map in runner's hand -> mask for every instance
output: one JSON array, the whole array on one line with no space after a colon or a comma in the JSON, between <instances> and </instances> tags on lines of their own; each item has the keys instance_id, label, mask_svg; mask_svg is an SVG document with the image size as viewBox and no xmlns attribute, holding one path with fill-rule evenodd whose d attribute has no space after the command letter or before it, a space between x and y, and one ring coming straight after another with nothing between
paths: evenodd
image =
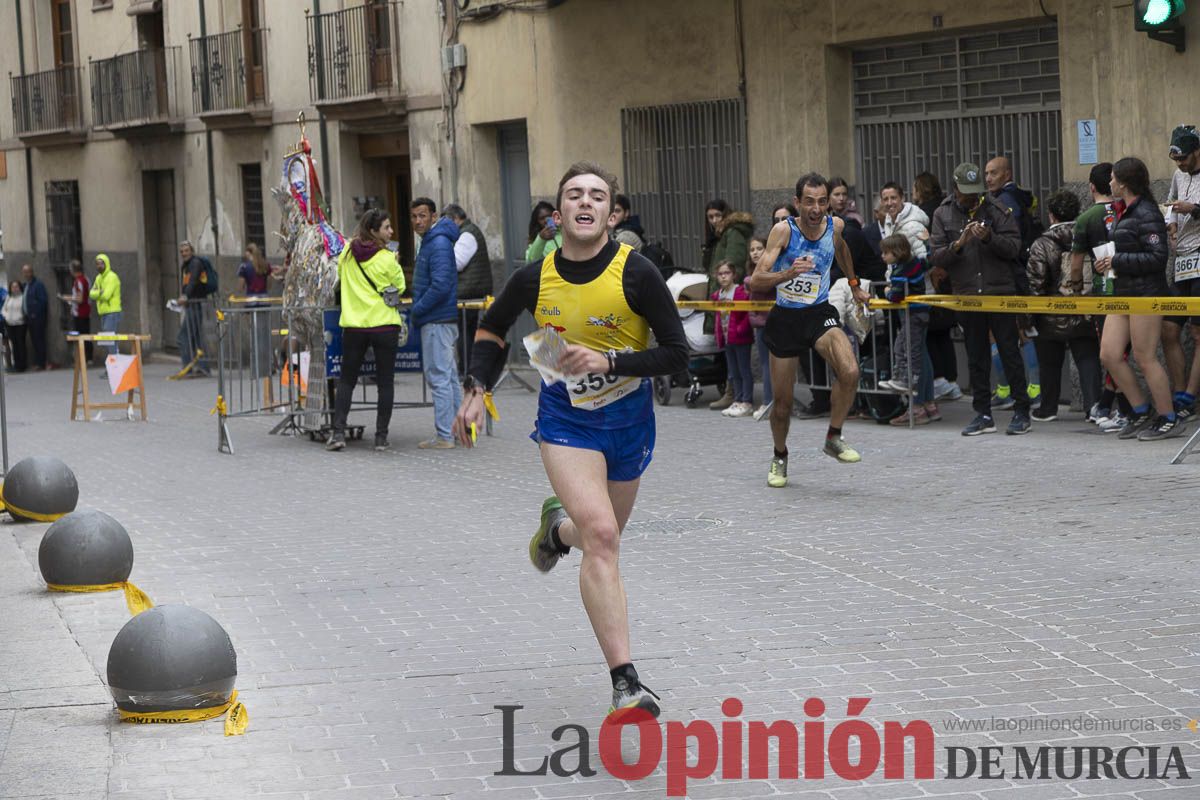
<instances>
[{"instance_id":1,"label":"map in runner's hand","mask_svg":"<svg viewBox=\"0 0 1200 800\"><path fill-rule=\"evenodd\" d=\"M530 362L536 367L549 384L558 381L569 382L571 377L565 374L561 365L570 344L552 327L544 327L524 337L523 342L530 358Z\"/></svg>"}]
</instances>

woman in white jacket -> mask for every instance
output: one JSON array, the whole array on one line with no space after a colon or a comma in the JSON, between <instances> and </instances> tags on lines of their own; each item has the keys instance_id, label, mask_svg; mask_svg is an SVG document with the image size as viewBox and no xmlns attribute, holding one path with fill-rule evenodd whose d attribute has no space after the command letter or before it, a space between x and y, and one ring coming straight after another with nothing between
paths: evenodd
<instances>
[{"instance_id":1,"label":"woman in white jacket","mask_svg":"<svg viewBox=\"0 0 1200 800\"><path fill-rule=\"evenodd\" d=\"M880 200L886 216L883 226L883 237L898 234L904 235L909 242L914 258L926 259L929 234L930 219L920 207L904 200L904 192L901 186L893 182L889 182L880 189Z\"/></svg>"}]
</instances>

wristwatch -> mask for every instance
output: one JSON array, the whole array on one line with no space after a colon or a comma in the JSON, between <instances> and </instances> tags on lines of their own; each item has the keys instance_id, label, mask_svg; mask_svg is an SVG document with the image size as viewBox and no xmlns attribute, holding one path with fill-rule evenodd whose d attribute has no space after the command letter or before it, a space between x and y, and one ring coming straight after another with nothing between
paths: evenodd
<instances>
[{"instance_id":1,"label":"wristwatch","mask_svg":"<svg viewBox=\"0 0 1200 800\"><path fill-rule=\"evenodd\" d=\"M462 386L464 394L472 394L478 391L478 393L482 394L486 391L485 387L474 378L474 376L468 374L463 378Z\"/></svg>"},{"instance_id":2,"label":"wristwatch","mask_svg":"<svg viewBox=\"0 0 1200 800\"><path fill-rule=\"evenodd\" d=\"M860 280L856 278L848 278L848 284L852 287L857 289L860 285Z\"/></svg>"}]
</instances>

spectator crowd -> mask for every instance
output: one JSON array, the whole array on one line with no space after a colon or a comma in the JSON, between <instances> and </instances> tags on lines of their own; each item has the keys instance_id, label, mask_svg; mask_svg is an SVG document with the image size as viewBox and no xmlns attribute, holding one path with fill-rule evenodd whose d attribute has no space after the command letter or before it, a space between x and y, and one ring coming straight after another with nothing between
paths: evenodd
<instances>
[{"instance_id":1,"label":"spectator crowd","mask_svg":"<svg viewBox=\"0 0 1200 800\"><path fill-rule=\"evenodd\" d=\"M1091 168L1086 199L1063 188L1041 199L1015 182L1012 163L1004 155L956 167L944 192L941 177L924 171L907 188L894 180L869 190L872 208L859 210L844 178L828 180L828 214L839 219L855 273L877 296L896 302L921 294L1151 297L1200 295L1200 137L1194 127L1182 124L1173 131L1167 152L1175 168L1162 206L1152 193L1147 165L1132 156ZM961 433L974 436L997 431L995 411L1012 410L1005 432L1016 436L1056 420L1073 393L1086 419L1121 438L1146 441L1179 436L1193 416L1200 387L1200 347L1187 359L1184 344L1200 331L1200 316L961 313L917 303L878 322L856 307L840 268L833 266L831 298L855 346L865 380L872 375L879 390L860 393L851 415L904 426L924 426L943 419L938 404L958 400L969 392L975 416ZM434 430L421 448L452 449L451 424L460 399L459 374L468 360L479 311L458 312L457 301L483 298L494 291L486 237L463 208L421 197L410 203L408 223L418 239L408 319L421 343L424 374L433 395ZM370 348L377 364L392 364L405 320L387 295L406 291L389 213L370 209L338 261L346 362L337 397L348 397L358 379L357 366ZM763 335L766 312L733 311L710 314L705 327L724 357L724 393L708 407L730 417L763 418L771 406L771 372ZM703 244L694 265L707 276L707 295L714 300L771 300L773 293L750 292L749 279L765 250L765 234L751 214L715 197L705 206ZM17 279L0 288L0 314L8 367L16 372L49 369L46 342L51 295L27 263ZM97 254L91 279L77 260L71 264L70 292L59 295L75 332L118 331L122 317L121 283L106 254ZM217 292L217 271L185 241L180 247L180 358L185 370L206 375L201 302ZM678 271L672 255L645 230L628 197L618 193L608 225L612 238L644 254L668 277ZM525 260L539 262L562 245L553 204L541 200L531 209ZM269 265L259 244L249 243L237 275L238 292L264 296L286 268ZM799 362L813 401L795 406L797 415L811 419L829 414L828 366L813 352ZM392 393L381 391L375 446L386 448ZM330 449L342 449L346 410L338 403ZM781 197L769 225L798 216L795 206ZM1078 388L1064 392L1062 376L1068 352ZM956 342L963 341L968 381L960 387ZM873 325L886 327L888 336L868 336Z\"/></svg>"}]
</instances>

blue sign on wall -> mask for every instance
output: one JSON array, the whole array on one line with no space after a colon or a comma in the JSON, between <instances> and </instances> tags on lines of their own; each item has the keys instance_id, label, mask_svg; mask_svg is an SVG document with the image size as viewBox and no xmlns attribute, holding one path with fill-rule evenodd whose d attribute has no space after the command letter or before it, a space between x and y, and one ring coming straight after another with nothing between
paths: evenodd
<instances>
[{"instance_id":1,"label":"blue sign on wall","mask_svg":"<svg viewBox=\"0 0 1200 800\"><path fill-rule=\"evenodd\" d=\"M1096 119L1086 119L1077 121L1078 149L1078 160L1080 165L1098 164L1097 127Z\"/></svg>"},{"instance_id":2,"label":"blue sign on wall","mask_svg":"<svg viewBox=\"0 0 1200 800\"><path fill-rule=\"evenodd\" d=\"M341 376L342 350L342 329L339 324L340 309L329 309L324 312L324 325L326 378L337 378ZM408 343L396 351L395 372L420 372L422 368L419 332L414 330L409 323L409 308L402 308L400 312L409 331ZM368 350L360 371L360 377L375 375L375 363L372 350Z\"/></svg>"}]
</instances>

